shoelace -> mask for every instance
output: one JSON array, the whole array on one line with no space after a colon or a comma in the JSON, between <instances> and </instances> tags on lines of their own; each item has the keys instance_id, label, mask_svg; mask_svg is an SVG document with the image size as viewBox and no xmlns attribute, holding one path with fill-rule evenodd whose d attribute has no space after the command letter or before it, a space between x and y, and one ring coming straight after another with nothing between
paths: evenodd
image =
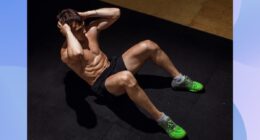
<instances>
[{"instance_id":1,"label":"shoelace","mask_svg":"<svg viewBox=\"0 0 260 140\"><path fill-rule=\"evenodd\" d=\"M176 125L172 120L168 120L167 123L167 127L171 130L175 130L176 126Z\"/></svg>"},{"instance_id":2,"label":"shoelace","mask_svg":"<svg viewBox=\"0 0 260 140\"><path fill-rule=\"evenodd\" d=\"M196 89L196 84L193 84L193 81L187 76L185 76L185 82L186 86L190 88L194 88L195 87Z\"/></svg>"}]
</instances>

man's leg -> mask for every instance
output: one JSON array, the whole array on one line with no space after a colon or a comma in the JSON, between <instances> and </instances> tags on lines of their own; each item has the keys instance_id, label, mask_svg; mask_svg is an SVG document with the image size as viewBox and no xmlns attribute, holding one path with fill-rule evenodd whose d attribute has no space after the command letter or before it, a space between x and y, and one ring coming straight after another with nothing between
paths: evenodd
<instances>
[{"instance_id":1,"label":"man's leg","mask_svg":"<svg viewBox=\"0 0 260 140\"><path fill-rule=\"evenodd\" d=\"M135 78L131 72L129 71L122 71L108 77L105 81L105 86L108 91L112 94L116 96L122 95L123 93L127 93L127 94L132 101L139 106L149 113L155 121L157 121L160 126L164 129L171 138L175 139L179 139L183 138L186 134L185 130L171 120L171 118L159 111L151 101L144 91L138 84Z\"/></svg>"},{"instance_id":2,"label":"man's leg","mask_svg":"<svg viewBox=\"0 0 260 140\"><path fill-rule=\"evenodd\" d=\"M180 73L169 58L166 54L157 44L152 41L148 40L145 40L135 45L125 52L122 56L125 64L128 70L134 73L137 72L144 63L144 62L148 60L152 60L153 62L161 67L165 70L173 77L175 77L179 75Z\"/></svg>"},{"instance_id":3,"label":"man's leg","mask_svg":"<svg viewBox=\"0 0 260 140\"><path fill-rule=\"evenodd\" d=\"M203 89L203 85L200 83L192 80L188 77L181 74L177 69L164 51L154 42L150 40L145 40L135 45L125 52L122 56L127 69L132 72L134 73L138 71L144 63L145 61L150 60L151 60L156 64L168 72L173 78L172 84L171 84L173 88L179 88L191 91L192 92L197 92Z\"/></svg>"},{"instance_id":4,"label":"man's leg","mask_svg":"<svg viewBox=\"0 0 260 140\"><path fill-rule=\"evenodd\" d=\"M127 71L122 71L112 75L106 79L105 84L106 89L112 94L116 96L126 93L133 102L148 112L152 117L155 120L159 119L162 114L154 105L144 91L138 84L135 78L131 72Z\"/></svg>"}]
</instances>

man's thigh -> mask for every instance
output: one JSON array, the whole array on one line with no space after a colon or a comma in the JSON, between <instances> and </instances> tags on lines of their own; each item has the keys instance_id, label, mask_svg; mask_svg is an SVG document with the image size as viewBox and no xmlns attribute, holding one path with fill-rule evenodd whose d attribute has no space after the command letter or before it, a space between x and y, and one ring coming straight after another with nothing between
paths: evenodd
<instances>
[{"instance_id":1,"label":"man's thigh","mask_svg":"<svg viewBox=\"0 0 260 140\"><path fill-rule=\"evenodd\" d=\"M111 75L105 80L105 84L106 90L110 93L115 96L119 96L125 93L126 92L123 85L122 85L120 80L122 79L122 74L124 71L120 72L119 72L115 74Z\"/></svg>"},{"instance_id":2,"label":"man's thigh","mask_svg":"<svg viewBox=\"0 0 260 140\"><path fill-rule=\"evenodd\" d=\"M124 62L127 69L128 70L132 72L132 73L136 73L142 66L149 56L149 52L147 51L147 47L145 45L147 44L146 41L142 41L133 46L124 53L123 53L122 57Z\"/></svg>"}]
</instances>

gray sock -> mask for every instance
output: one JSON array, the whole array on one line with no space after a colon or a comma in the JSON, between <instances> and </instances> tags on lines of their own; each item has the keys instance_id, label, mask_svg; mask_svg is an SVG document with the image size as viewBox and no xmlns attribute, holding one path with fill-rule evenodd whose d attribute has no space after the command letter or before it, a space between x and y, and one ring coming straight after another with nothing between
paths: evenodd
<instances>
[{"instance_id":1,"label":"gray sock","mask_svg":"<svg viewBox=\"0 0 260 140\"><path fill-rule=\"evenodd\" d=\"M184 81L185 77L185 76L181 74L173 78L172 83L171 81L171 86L174 87L175 87L179 85Z\"/></svg>"},{"instance_id":2,"label":"gray sock","mask_svg":"<svg viewBox=\"0 0 260 140\"><path fill-rule=\"evenodd\" d=\"M156 120L158 124L160 124L164 123L168 120L169 116L165 115L165 114L164 112L158 120Z\"/></svg>"}]
</instances>

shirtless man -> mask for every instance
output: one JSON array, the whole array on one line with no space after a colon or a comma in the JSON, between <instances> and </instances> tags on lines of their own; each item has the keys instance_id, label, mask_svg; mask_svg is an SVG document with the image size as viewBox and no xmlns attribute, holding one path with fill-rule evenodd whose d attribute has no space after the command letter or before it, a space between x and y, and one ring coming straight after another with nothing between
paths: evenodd
<instances>
[{"instance_id":1,"label":"shirtless man","mask_svg":"<svg viewBox=\"0 0 260 140\"><path fill-rule=\"evenodd\" d=\"M120 9L116 8L102 8L83 12L78 12L71 9L66 9L60 12L58 16L58 27L66 39L61 49L61 60L69 67L80 77L86 81L91 87L94 92L98 95L107 97L112 96L119 96L126 93L133 102L148 112L151 116L166 132L173 139L182 139L186 134L184 129L172 121L172 119L164 113L158 110L154 104L151 101L145 92L139 85L134 75L146 61L150 60L169 73L173 78L171 85L174 88L182 88L192 92L197 92L203 89L203 85L199 82L193 81L188 77L181 74L176 68L164 51L154 42L150 40L145 40L140 42L133 46L119 57L115 57L110 59L104 54L100 48L98 41L98 36L100 32L113 24L120 16ZM97 17L97 19L93 21L88 25L84 25L84 20L91 17Z\"/></svg>"}]
</instances>

